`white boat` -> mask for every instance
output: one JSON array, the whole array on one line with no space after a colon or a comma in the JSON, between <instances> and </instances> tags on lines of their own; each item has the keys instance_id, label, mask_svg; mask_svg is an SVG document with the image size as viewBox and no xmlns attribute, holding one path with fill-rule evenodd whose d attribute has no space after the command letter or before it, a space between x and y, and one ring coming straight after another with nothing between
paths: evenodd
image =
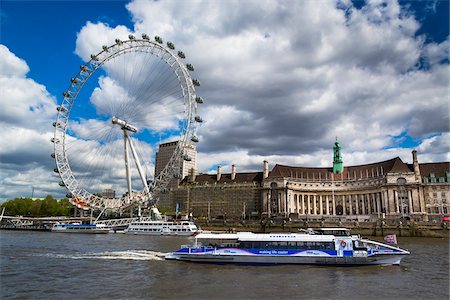
<instances>
[{"instance_id":1,"label":"white boat","mask_svg":"<svg viewBox=\"0 0 450 300\"><path fill-rule=\"evenodd\" d=\"M214 234L210 233L201 233L196 236L194 244L190 246L183 246L177 251L168 254L164 257L167 259L207 263L262 264L302 264L325 265L344 265L348 266L361 265L398 265L403 257L410 254L409 251L390 245L362 238L357 235L350 235L348 230L344 228L321 228L307 231L306 233L271 233L267 234L246 232Z\"/></svg>"},{"instance_id":2,"label":"white boat","mask_svg":"<svg viewBox=\"0 0 450 300\"><path fill-rule=\"evenodd\" d=\"M165 217L166 216L162 216L156 207L152 207L150 211L150 217L140 219L131 223L128 228L124 230L124 233L129 234L159 235L187 236L191 236L195 235L199 233L199 228L191 221L184 220L178 221L167 221Z\"/></svg>"},{"instance_id":3,"label":"white boat","mask_svg":"<svg viewBox=\"0 0 450 300\"><path fill-rule=\"evenodd\" d=\"M111 230L103 225L105 224L92 224L70 223L56 223L58 224L54 224L51 230L52 232L73 233L84 233L105 234L107 233Z\"/></svg>"},{"instance_id":4,"label":"white boat","mask_svg":"<svg viewBox=\"0 0 450 300\"><path fill-rule=\"evenodd\" d=\"M192 222L188 221L173 222L158 220L147 220L145 221L138 221L132 222L124 232L128 234L135 234L158 235L164 235L187 236L191 236L197 234L199 231L198 227Z\"/></svg>"}]
</instances>

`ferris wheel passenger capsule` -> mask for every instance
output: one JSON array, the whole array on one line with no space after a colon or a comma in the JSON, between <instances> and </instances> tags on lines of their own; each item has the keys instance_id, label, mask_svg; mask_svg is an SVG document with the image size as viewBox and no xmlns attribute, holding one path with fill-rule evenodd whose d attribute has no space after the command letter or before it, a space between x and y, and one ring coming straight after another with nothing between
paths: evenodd
<instances>
[{"instance_id":1,"label":"ferris wheel passenger capsule","mask_svg":"<svg viewBox=\"0 0 450 300\"><path fill-rule=\"evenodd\" d=\"M65 185L63 181L60 181L59 184L59 186L64 187Z\"/></svg>"},{"instance_id":2,"label":"ferris wheel passenger capsule","mask_svg":"<svg viewBox=\"0 0 450 300\"><path fill-rule=\"evenodd\" d=\"M56 110L59 112L65 112L66 110L66 108L62 106L57 106ZM65 97L67 96L64 97L66 98L69 96Z\"/></svg>"},{"instance_id":3,"label":"ferris wheel passenger capsule","mask_svg":"<svg viewBox=\"0 0 450 300\"><path fill-rule=\"evenodd\" d=\"M52 126L53 124L53 127L60 128L61 128L61 123L59 122L53 122Z\"/></svg>"},{"instance_id":4,"label":"ferris wheel passenger capsule","mask_svg":"<svg viewBox=\"0 0 450 300\"><path fill-rule=\"evenodd\" d=\"M135 39L134 35L131 34L127 37L131 40L134 40Z\"/></svg>"},{"instance_id":5,"label":"ferris wheel passenger capsule","mask_svg":"<svg viewBox=\"0 0 450 300\"><path fill-rule=\"evenodd\" d=\"M102 48L104 51L107 51L108 47L109 46L103 45Z\"/></svg>"},{"instance_id":6,"label":"ferris wheel passenger capsule","mask_svg":"<svg viewBox=\"0 0 450 300\"><path fill-rule=\"evenodd\" d=\"M155 36L155 41L161 44L163 43L163 41L161 37L157 36Z\"/></svg>"},{"instance_id":7,"label":"ferris wheel passenger capsule","mask_svg":"<svg viewBox=\"0 0 450 300\"><path fill-rule=\"evenodd\" d=\"M195 99L195 101L199 104L205 103L204 102L204 101L202 97L197 96Z\"/></svg>"},{"instance_id":8,"label":"ferris wheel passenger capsule","mask_svg":"<svg viewBox=\"0 0 450 300\"><path fill-rule=\"evenodd\" d=\"M194 71L194 66L193 68L192 64L187 64L186 66L189 71Z\"/></svg>"},{"instance_id":9,"label":"ferris wheel passenger capsule","mask_svg":"<svg viewBox=\"0 0 450 300\"><path fill-rule=\"evenodd\" d=\"M84 72L88 71L88 69L86 65L81 65L80 68L80 70Z\"/></svg>"},{"instance_id":10,"label":"ferris wheel passenger capsule","mask_svg":"<svg viewBox=\"0 0 450 300\"><path fill-rule=\"evenodd\" d=\"M70 97L70 93L68 91L64 91L66 92L62 92L64 93L62 94L65 98L69 98Z\"/></svg>"},{"instance_id":11,"label":"ferris wheel passenger capsule","mask_svg":"<svg viewBox=\"0 0 450 300\"><path fill-rule=\"evenodd\" d=\"M193 79L192 81L194 85L195 86L199 87L200 86L200 82L196 79Z\"/></svg>"},{"instance_id":12,"label":"ferris wheel passenger capsule","mask_svg":"<svg viewBox=\"0 0 450 300\"><path fill-rule=\"evenodd\" d=\"M175 49L175 47L173 43L171 42L167 42L167 47L173 50Z\"/></svg>"},{"instance_id":13,"label":"ferris wheel passenger capsule","mask_svg":"<svg viewBox=\"0 0 450 300\"><path fill-rule=\"evenodd\" d=\"M185 58L185 54L181 51L178 51L178 56L183 59Z\"/></svg>"},{"instance_id":14,"label":"ferris wheel passenger capsule","mask_svg":"<svg viewBox=\"0 0 450 300\"><path fill-rule=\"evenodd\" d=\"M200 141L199 140L194 134L191 138L191 142L192 141L196 143Z\"/></svg>"},{"instance_id":15,"label":"ferris wheel passenger capsule","mask_svg":"<svg viewBox=\"0 0 450 300\"><path fill-rule=\"evenodd\" d=\"M59 173L59 172L58 168L54 168L53 170L55 173Z\"/></svg>"},{"instance_id":16,"label":"ferris wheel passenger capsule","mask_svg":"<svg viewBox=\"0 0 450 300\"><path fill-rule=\"evenodd\" d=\"M59 143L59 139L53 138L52 138L49 140L53 143Z\"/></svg>"},{"instance_id":17,"label":"ferris wheel passenger capsule","mask_svg":"<svg viewBox=\"0 0 450 300\"><path fill-rule=\"evenodd\" d=\"M90 56L92 60L97 61L98 61L98 59L96 55L92 54L90 55L92 56Z\"/></svg>"},{"instance_id":18,"label":"ferris wheel passenger capsule","mask_svg":"<svg viewBox=\"0 0 450 300\"><path fill-rule=\"evenodd\" d=\"M185 161L191 161L192 159L190 156L186 155L184 155L183 158Z\"/></svg>"},{"instance_id":19,"label":"ferris wheel passenger capsule","mask_svg":"<svg viewBox=\"0 0 450 300\"><path fill-rule=\"evenodd\" d=\"M123 42L119 39L115 39L115 43L119 45L123 44L121 43Z\"/></svg>"},{"instance_id":20,"label":"ferris wheel passenger capsule","mask_svg":"<svg viewBox=\"0 0 450 300\"><path fill-rule=\"evenodd\" d=\"M198 116L194 116L196 117L194 118L196 122L201 123L203 122L203 120L200 116L196 115Z\"/></svg>"},{"instance_id":21,"label":"ferris wheel passenger capsule","mask_svg":"<svg viewBox=\"0 0 450 300\"><path fill-rule=\"evenodd\" d=\"M51 157L54 158L55 158L55 153L51 153Z\"/></svg>"},{"instance_id":22,"label":"ferris wheel passenger capsule","mask_svg":"<svg viewBox=\"0 0 450 300\"><path fill-rule=\"evenodd\" d=\"M70 80L72 84L77 84L79 82L77 78L71 78L71 80Z\"/></svg>"},{"instance_id":23,"label":"ferris wheel passenger capsule","mask_svg":"<svg viewBox=\"0 0 450 300\"><path fill-rule=\"evenodd\" d=\"M66 196L66 198L72 198L73 196L73 194L71 193L67 193Z\"/></svg>"},{"instance_id":24,"label":"ferris wheel passenger capsule","mask_svg":"<svg viewBox=\"0 0 450 300\"><path fill-rule=\"evenodd\" d=\"M149 36L147 34L143 33L142 36L143 39L148 40L149 40Z\"/></svg>"}]
</instances>

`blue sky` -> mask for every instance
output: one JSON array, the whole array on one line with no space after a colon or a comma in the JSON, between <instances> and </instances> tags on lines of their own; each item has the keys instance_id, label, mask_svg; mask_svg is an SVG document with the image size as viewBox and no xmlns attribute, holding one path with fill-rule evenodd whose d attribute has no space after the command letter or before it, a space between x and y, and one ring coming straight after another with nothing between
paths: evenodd
<instances>
[{"instance_id":1,"label":"blue sky","mask_svg":"<svg viewBox=\"0 0 450 300\"><path fill-rule=\"evenodd\" d=\"M31 183L43 197L48 193L64 195L51 171L54 166L48 155L51 151L51 143L45 144L51 135L51 124L56 116L51 106L61 102L61 95L88 55L101 50L101 38L112 44L115 36L125 39L128 33L157 35L174 42L178 49L182 49L196 68L195 75L203 82L197 93L206 99L199 112L206 121L198 133L201 140L198 146L198 172L210 172L221 162L226 173L234 163L240 171L260 171L265 158L273 165L331 166L334 137L338 136L343 147L344 165L371 163L399 156L406 162L411 162L411 149L418 149L420 162L449 161L448 53L449 45L449 1L443 1L298 1L294 2L256 1L135 1L2 1L0 9L0 44L7 48L2 48L3 86L18 89L28 86L29 90L19 97L13 92L4 93L0 109L6 114L0 122L4 140L12 139L11 145L0 148L1 161L0 198L27 195ZM168 137L171 133L138 137L152 145L141 151L151 156L157 141ZM36 107L42 110L11 116L17 103L26 107ZM83 110L81 106L77 116L87 118L96 116ZM90 94L99 81L96 77L86 89ZM27 184L25 178L31 177L33 182Z\"/></svg>"}]
</instances>

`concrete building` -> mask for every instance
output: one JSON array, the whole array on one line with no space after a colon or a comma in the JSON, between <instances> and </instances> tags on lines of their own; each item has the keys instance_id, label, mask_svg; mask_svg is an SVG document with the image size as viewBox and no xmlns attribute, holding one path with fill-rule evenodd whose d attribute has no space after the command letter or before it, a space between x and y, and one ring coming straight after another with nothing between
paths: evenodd
<instances>
[{"instance_id":1,"label":"concrete building","mask_svg":"<svg viewBox=\"0 0 450 300\"><path fill-rule=\"evenodd\" d=\"M195 145L187 143L183 147L183 158L181 163L179 172L180 176L171 180L168 186L168 193L161 195L159 200L158 205L163 208L171 208L169 196L170 191L178 188L179 183L184 177L188 176L190 171L194 170L195 173L197 154ZM170 160L180 141L176 141L172 142L164 143L159 145L159 150L155 156L155 178L162 171Z\"/></svg>"}]
</instances>

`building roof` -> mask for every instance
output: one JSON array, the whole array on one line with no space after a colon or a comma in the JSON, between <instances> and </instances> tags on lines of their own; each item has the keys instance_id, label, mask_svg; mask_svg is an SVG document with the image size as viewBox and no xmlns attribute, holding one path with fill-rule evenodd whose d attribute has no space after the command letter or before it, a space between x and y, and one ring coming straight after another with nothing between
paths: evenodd
<instances>
[{"instance_id":1,"label":"building roof","mask_svg":"<svg viewBox=\"0 0 450 300\"><path fill-rule=\"evenodd\" d=\"M392 159L380 162L362 165L350 166L344 167L343 174L333 174L333 168L329 167L322 168L306 167L296 167L281 165L277 164L269 174L269 178L284 178L288 177L293 178L298 178L310 180L331 180L332 177L336 180L349 179L354 179L374 177L394 172L413 172L413 168L404 163L399 157L397 157Z\"/></svg>"},{"instance_id":2,"label":"building roof","mask_svg":"<svg viewBox=\"0 0 450 300\"><path fill-rule=\"evenodd\" d=\"M438 162L436 163L429 163L419 164L419 166L420 172L422 177L427 177L431 174L429 173L434 173L435 177L437 178L442 177L446 177L446 172L450 172L450 163L448 162Z\"/></svg>"},{"instance_id":3,"label":"building roof","mask_svg":"<svg viewBox=\"0 0 450 300\"><path fill-rule=\"evenodd\" d=\"M231 179L231 173L222 173L219 181L217 181L217 174L204 174L196 175L195 182L200 183L211 183L209 184L217 183L221 184L226 183L250 183L255 182L262 183L263 173L261 172L249 172L247 173L236 173L236 176L234 180ZM189 176L186 176L181 183L181 184L189 182Z\"/></svg>"}]
</instances>

